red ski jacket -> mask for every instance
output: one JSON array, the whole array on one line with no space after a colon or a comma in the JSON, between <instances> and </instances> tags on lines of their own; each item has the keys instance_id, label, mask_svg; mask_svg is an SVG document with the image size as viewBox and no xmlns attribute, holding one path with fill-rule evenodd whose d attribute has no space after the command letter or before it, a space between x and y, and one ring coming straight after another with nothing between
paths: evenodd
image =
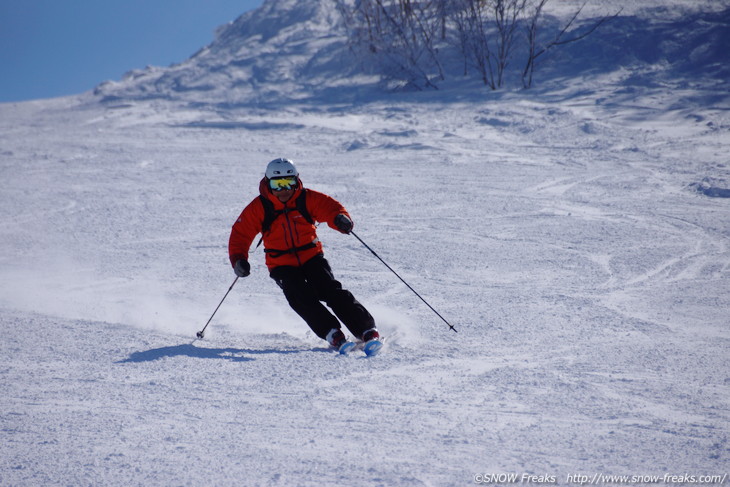
<instances>
[{"instance_id":1,"label":"red ski jacket","mask_svg":"<svg viewBox=\"0 0 730 487\"><path fill-rule=\"evenodd\" d=\"M232 227L229 243L229 256L231 265L235 266L236 260L248 259L250 246L258 234L263 232L263 242L266 255L266 264L269 270L279 266L300 266L316 255L322 253L322 245L317 236L315 225L309 222L296 208L296 200L304 190L301 180L293 196L284 204L269 190L265 177L259 184L260 194L272 203L276 212L282 212L276 216L268 231L263 231L265 211L262 201L257 197L244 209ZM343 214L350 218L346 210L339 202L327 195L307 188L306 193L306 209L314 222L324 222L337 231L334 220L337 215Z\"/></svg>"}]
</instances>

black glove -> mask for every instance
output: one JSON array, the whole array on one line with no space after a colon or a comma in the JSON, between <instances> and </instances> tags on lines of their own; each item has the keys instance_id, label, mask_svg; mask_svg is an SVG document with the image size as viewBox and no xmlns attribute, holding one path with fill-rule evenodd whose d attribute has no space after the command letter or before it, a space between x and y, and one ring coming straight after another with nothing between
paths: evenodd
<instances>
[{"instance_id":1,"label":"black glove","mask_svg":"<svg viewBox=\"0 0 730 487\"><path fill-rule=\"evenodd\" d=\"M236 261L234 268L235 274L239 277L245 277L250 275L250 266L249 262L245 259L241 259Z\"/></svg>"},{"instance_id":2,"label":"black glove","mask_svg":"<svg viewBox=\"0 0 730 487\"><path fill-rule=\"evenodd\" d=\"M345 234L349 234L352 230L354 225L352 221L344 214L340 214L335 217L334 222L335 225L339 231Z\"/></svg>"}]
</instances>

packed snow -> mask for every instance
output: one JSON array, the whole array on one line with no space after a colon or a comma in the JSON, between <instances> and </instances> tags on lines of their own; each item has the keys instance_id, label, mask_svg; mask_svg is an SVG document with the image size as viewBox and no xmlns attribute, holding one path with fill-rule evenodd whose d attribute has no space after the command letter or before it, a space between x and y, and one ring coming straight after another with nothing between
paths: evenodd
<instances>
[{"instance_id":1,"label":"packed snow","mask_svg":"<svg viewBox=\"0 0 730 487\"><path fill-rule=\"evenodd\" d=\"M606 483L609 475L626 475L626 483L685 483L692 479L720 485L730 469L730 93L727 78L729 8L721 2L610 2L626 10L592 38L566 49L538 72L535 89L490 91L477 82L449 80L438 91L386 91L370 77L349 71L330 76L347 56L344 38L327 27L336 19L315 0L272 0L218 32L217 40L181 65L137 71L80 96L0 105L0 155L2 226L0 230L0 485L424 486ZM319 234L336 275L374 315L387 345L378 357L339 356L308 330L266 273L261 249L252 250L252 275L237 282L200 341L195 338L235 279L226 253L230 226L255 194L267 162L278 156L295 160L305 186L330 194L345 205L355 221L355 232L458 330L455 334L356 239L320 225ZM265 18L279 19L277 33ZM658 32L669 41L652 42Z\"/></svg>"}]
</instances>

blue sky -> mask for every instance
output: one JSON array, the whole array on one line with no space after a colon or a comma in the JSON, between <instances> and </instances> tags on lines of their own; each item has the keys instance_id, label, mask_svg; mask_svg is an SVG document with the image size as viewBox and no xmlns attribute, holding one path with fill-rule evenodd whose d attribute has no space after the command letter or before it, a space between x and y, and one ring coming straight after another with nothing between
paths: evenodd
<instances>
[{"instance_id":1,"label":"blue sky","mask_svg":"<svg viewBox=\"0 0 730 487\"><path fill-rule=\"evenodd\" d=\"M125 72L148 65L164 66L183 61L213 40L214 29L261 5L264 0L0 0L0 102L45 98L81 93L91 89L102 81L120 79Z\"/></svg>"}]
</instances>

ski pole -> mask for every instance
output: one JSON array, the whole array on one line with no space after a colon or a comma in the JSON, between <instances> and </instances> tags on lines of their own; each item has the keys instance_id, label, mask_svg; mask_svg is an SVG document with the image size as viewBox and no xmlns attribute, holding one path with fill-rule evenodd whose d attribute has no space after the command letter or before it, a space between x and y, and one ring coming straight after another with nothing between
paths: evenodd
<instances>
[{"instance_id":1,"label":"ski pole","mask_svg":"<svg viewBox=\"0 0 730 487\"><path fill-rule=\"evenodd\" d=\"M379 260L402 282L422 301L442 320L449 326L449 328L455 332L459 332L437 311L411 286L394 270L369 246L354 232L350 230L350 233L358 239L375 257Z\"/></svg>"},{"instance_id":2,"label":"ski pole","mask_svg":"<svg viewBox=\"0 0 730 487\"><path fill-rule=\"evenodd\" d=\"M201 331L197 332L197 336L200 340L204 337L204 333L207 327L220 307L227 296L233 288L239 278L240 277L236 277L236 278L233 282L228 290L225 294L223 298L218 305L206 324Z\"/></svg>"}]
</instances>

